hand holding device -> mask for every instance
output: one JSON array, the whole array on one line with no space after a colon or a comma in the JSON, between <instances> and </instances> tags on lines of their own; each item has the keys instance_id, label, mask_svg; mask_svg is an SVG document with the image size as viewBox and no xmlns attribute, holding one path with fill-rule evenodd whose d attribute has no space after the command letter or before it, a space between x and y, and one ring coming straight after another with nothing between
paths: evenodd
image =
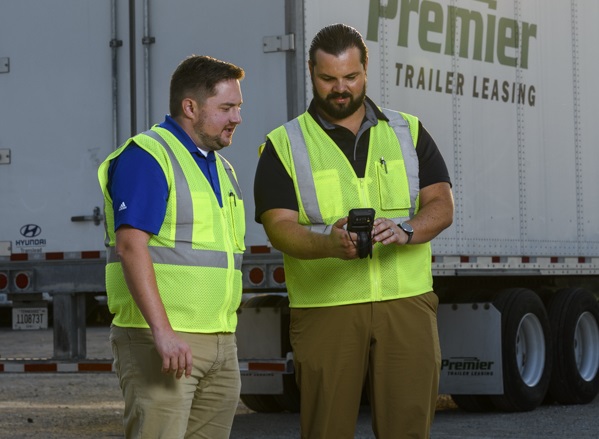
<instances>
[{"instance_id":1,"label":"hand holding device","mask_svg":"<svg viewBox=\"0 0 599 439\"><path fill-rule=\"evenodd\" d=\"M350 209L348 216L348 220L347 231L357 233L358 237L357 248L359 257L364 258L368 256L372 259L372 231L375 214L375 210L371 208L360 208L356 209Z\"/></svg>"}]
</instances>

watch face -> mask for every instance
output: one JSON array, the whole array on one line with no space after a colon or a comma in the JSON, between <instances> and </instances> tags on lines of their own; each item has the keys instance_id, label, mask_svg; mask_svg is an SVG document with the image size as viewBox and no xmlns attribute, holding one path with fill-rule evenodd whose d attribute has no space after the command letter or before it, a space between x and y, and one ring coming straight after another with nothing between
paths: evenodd
<instances>
[{"instance_id":1,"label":"watch face","mask_svg":"<svg viewBox=\"0 0 599 439\"><path fill-rule=\"evenodd\" d=\"M403 223L403 221L400 225L400 226L405 232L409 234L413 233L413 229L411 225L407 223Z\"/></svg>"}]
</instances>

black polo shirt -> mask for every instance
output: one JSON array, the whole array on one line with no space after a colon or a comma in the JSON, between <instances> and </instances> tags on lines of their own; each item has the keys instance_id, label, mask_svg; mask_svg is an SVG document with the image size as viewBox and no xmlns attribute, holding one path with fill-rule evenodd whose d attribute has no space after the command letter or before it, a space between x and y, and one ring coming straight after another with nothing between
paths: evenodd
<instances>
[{"instance_id":1,"label":"black polo shirt","mask_svg":"<svg viewBox=\"0 0 599 439\"><path fill-rule=\"evenodd\" d=\"M260 216L269 209L280 208L299 211L297 200L292 179L286 171L271 142L267 140L264 150L260 157L256 172L254 184L255 212L255 220L260 223ZM365 173L369 145L370 129L380 121L388 122L387 118L370 99L365 97L366 113L361 127L357 135L344 127L332 124L321 118L317 111L313 100L307 111L343 152L352 165L357 177L362 178ZM419 133L416 148L419 161L419 177L421 189L432 184L443 182L451 182L445 162L436 144L430 135L419 122Z\"/></svg>"}]
</instances>

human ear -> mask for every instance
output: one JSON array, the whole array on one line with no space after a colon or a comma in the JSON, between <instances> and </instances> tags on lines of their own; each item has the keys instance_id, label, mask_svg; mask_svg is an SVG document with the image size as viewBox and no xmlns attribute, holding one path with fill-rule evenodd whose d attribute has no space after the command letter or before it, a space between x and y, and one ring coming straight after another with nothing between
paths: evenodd
<instances>
[{"instance_id":1,"label":"human ear","mask_svg":"<svg viewBox=\"0 0 599 439\"><path fill-rule=\"evenodd\" d=\"M196 104L194 100L190 98L184 98L181 104L182 106L183 113L187 118L192 119L193 119L196 111Z\"/></svg>"}]
</instances>

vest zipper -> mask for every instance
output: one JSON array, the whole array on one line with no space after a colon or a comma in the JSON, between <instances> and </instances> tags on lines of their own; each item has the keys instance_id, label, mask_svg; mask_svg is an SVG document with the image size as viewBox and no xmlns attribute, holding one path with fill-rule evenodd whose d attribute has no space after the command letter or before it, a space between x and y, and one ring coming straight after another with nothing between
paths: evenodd
<instances>
[{"instance_id":1,"label":"vest zipper","mask_svg":"<svg viewBox=\"0 0 599 439\"><path fill-rule=\"evenodd\" d=\"M380 268L378 259L374 255L377 249L373 248L373 258L368 260L368 265L372 288L371 299L375 301L380 301L382 296L380 284ZM365 178L360 178L359 180L360 196L361 206L370 207L370 201L368 195L368 189L366 183ZM386 163L384 157L380 157L380 164L386 169Z\"/></svg>"}]
</instances>

